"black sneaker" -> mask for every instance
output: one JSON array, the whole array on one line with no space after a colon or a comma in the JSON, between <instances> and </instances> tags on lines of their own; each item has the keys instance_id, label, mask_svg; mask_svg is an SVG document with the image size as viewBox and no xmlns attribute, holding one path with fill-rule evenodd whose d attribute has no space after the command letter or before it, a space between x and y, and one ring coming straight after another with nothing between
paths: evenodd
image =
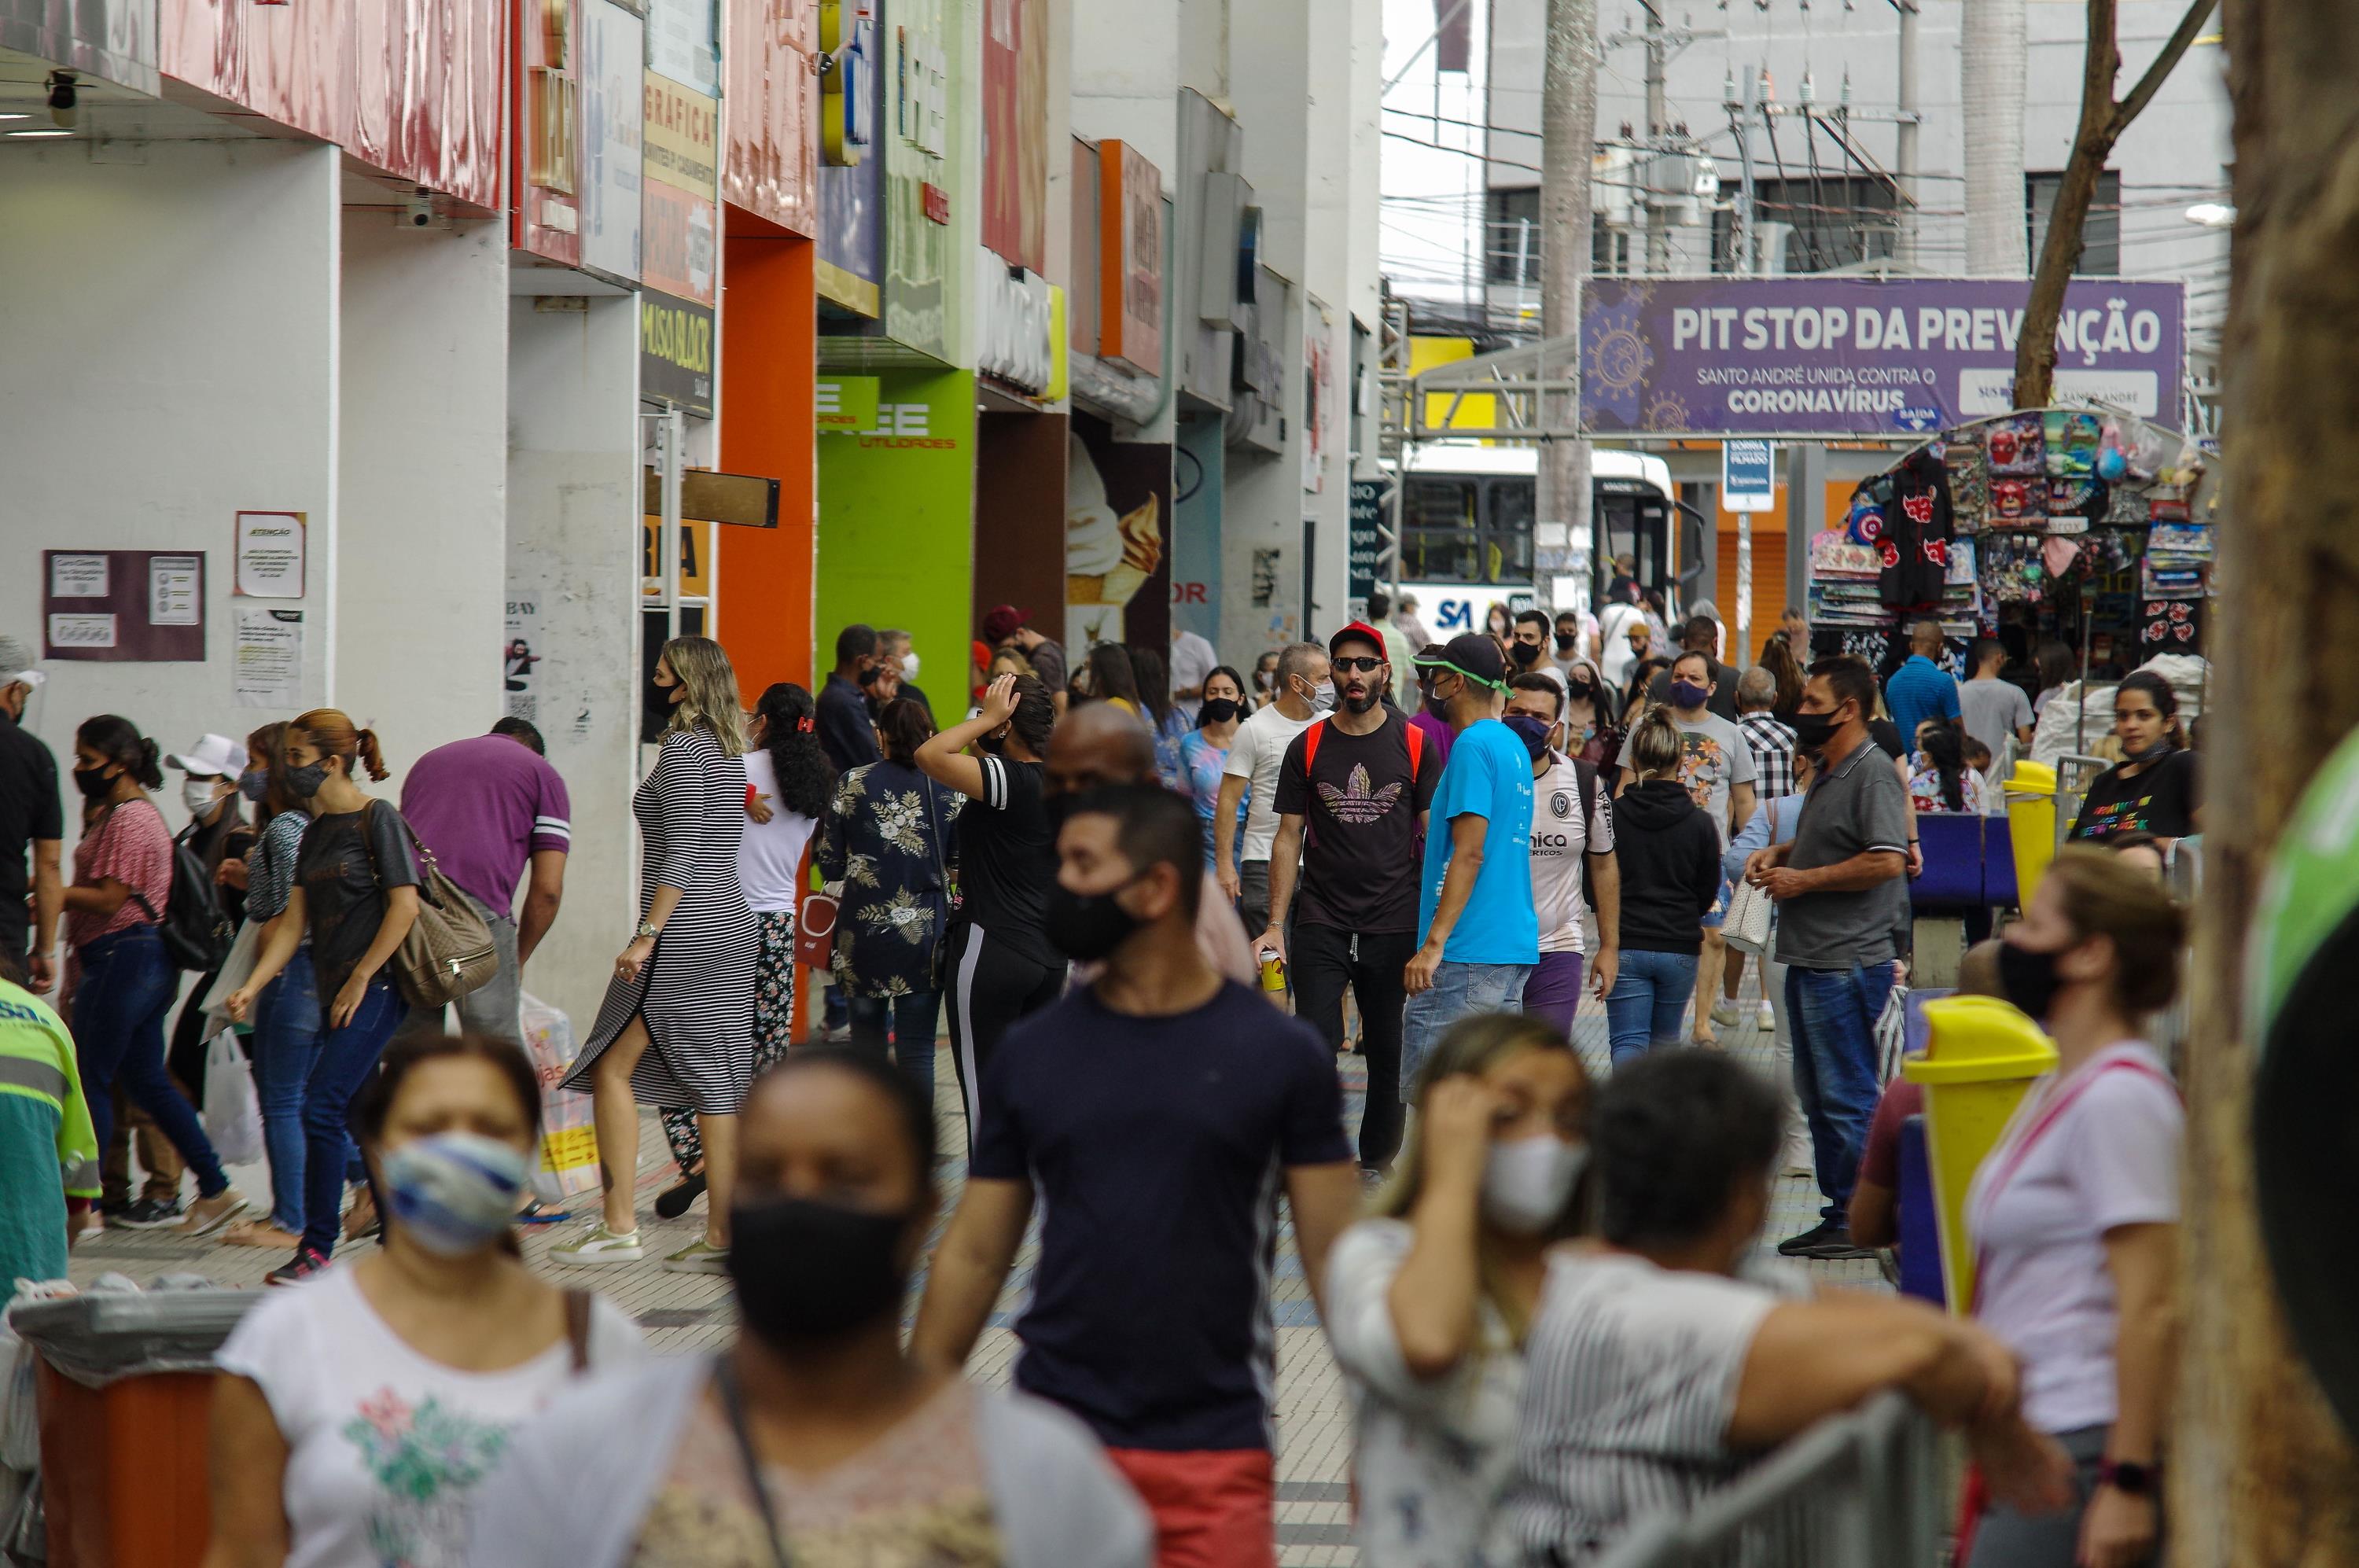
<instances>
[{"instance_id":1,"label":"black sneaker","mask_svg":"<svg viewBox=\"0 0 2359 1568\"><path fill-rule=\"evenodd\" d=\"M1810 1230L1780 1242L1776 1248L1778 1254L1788 1258L1814 1256L1813 1249L1827 1243L1831 1237L1841 1235L1848 1244L1847 1233L1844 1227L1831 1220L1824 1220Z\"/></svg>"},{"instance_id":2,"label":"black sneaker","mask_svg":"<svg viewBox=\"0 0 2359 1568\"><path fill-rule=\"evenodd\" d=\"M1799 1256L1815 1260L1842 1260L1871 1258L1876 1256L1875 1249L1860 1246L1853 1241L1846 1226L1835 1226L1825 1239L1803 1251Z\"/></svg>"},{"instance_id":3,"label":"black sneaker","mask_svg":"<svg viewBox=\"0 0 2359 1568\"><path fill-rule=\"evenodd\" d=\"M132 1203L119 1214L108 1216L108 1225L135 1230L161 1229L179 1225L184 1218L183 1204L177 1199L168 1200L143 1198Z\"/></svg>"},{"instance_id":4,"label":"black sneaker","mask_svg":"<svg viewBox=\"0 0 2359 1568\"><path fill-rule=\"evenodd\" d=\"M704 1194L707 1185L707 1179L702 1171L683 1178L679 1182L661 1192L652 1204L658 1216L669 1220L678 1219L685 1214L699 1197Z\"/></svg>"},{"instance_id":5,"label":"black sneaker","mask_svg":"<svg viewBox=\"0 0 2359 1568\"><path fill-rule=\"evenodd\" d=\"M117 1221L133 1207L135 1201L126 1194L111 1197L102 1197L95 1206L97 1214L103 1219L110 1222Z\"/></svg>"},{"instance_id":6,"label":"black sneaker","mask_svg":"<svg viewBox=\"0 0 2359 1568\"><path fill-rule=\"evenodd\" d=\"M265 1279L265 1286L278 1287L299 1284L327 1269L332 1264L327 1256L307 1247L299 1247L296 1255L290 1261L269 1272Z\"/></svg>"}]
</instances>

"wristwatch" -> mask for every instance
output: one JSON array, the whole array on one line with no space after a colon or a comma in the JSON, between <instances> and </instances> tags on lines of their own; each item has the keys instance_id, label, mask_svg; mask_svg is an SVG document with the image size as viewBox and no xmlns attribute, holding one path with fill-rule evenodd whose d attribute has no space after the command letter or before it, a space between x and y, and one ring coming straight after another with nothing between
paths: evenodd
<instances>
[{"instance_id":1,"label":"wristwatch","mask_svg":"<svg viewBox=\"0 0 2359 1568\"><path fill-rule=\"evenodd\" d=\"M636 927L636 934L639 939L653 940L660 936L661 928L644 919Z\"/></svg>"},{"instance_id":2,"label":"wristwatch","mask_svg":"<svg viewBox=\"0 0 2359 1568\"><path fill-rule=\"evenodd\" d=\"M2151 1464L2130 1461L2105 1460L2101 1462L2099 1472L2099 1485L2111 1486L2127 1496L2143 1497L2154 1496L2158 1490L2160 1469L2158 1463Z\"/></svg>"}]
</instances>

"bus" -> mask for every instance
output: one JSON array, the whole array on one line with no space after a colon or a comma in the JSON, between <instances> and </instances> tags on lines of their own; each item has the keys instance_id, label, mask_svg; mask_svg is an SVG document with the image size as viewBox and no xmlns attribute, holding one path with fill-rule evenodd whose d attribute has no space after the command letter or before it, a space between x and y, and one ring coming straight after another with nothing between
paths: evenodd
<instances>
[{"instance_id":1,"label":"bus","mask_svg":"<svg viewBox=\"0 0 2359 1568\"><path fill-rule=\"evenodd\" d=\"M1518 609L1539 597L1534 539L1538 450L1536 446L1441 441L1414 444L1406 451L1398 511L1399 581L1426 598L1430 587L1449 587L1452 597L1504 602ZM1707 537L1701 514L1679 500L1665 460L1645 452L1592 448L1592 527L1588 539L1574 542L1571 573L1556 573L1548 600L1557 608L1592 609L1601 599L1615 556L1632 554L1641 586L1662 591L1670 605L1682 604L1701 567Z\"/></svg>"}]
</instances>

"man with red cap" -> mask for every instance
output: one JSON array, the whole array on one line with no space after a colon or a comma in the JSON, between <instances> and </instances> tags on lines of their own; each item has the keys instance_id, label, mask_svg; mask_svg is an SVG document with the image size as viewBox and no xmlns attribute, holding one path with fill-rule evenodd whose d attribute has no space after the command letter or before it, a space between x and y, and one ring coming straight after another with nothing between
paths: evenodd
<instances>
[{"instance_id":1,"label":"man with red cap","mask_svg":"<svg viewBox=\"0 0 2359 1568\"><path fill-rule=\"evenodd\" d=\"M1390 1167L1401 1139L1400 1062L1406 968L1418 945L1419 837L1443 768L1422 734L1384 701L1393 678L1382 634L1366 623L1353 622L1333 635L1328 646L1339 705L1291 740L1281 762L1272 804L1279 821L1270 860L1270 923L1257 945L1289 955L1299 1011L1338 1051L1343 1044L1343 997L1348 985L1358 1000L1369 1086L1358 1148L1364 1181ZM1293 909L1290 939L1283 911ZM1292 901L1299 865L1300 898Z\"/></svg>"},{"instance_id":2,"label":"man with red cap","mask_svg":"<svg viewBox=\"0 0 2359 1568\"><path fill-rule=\"evenodd\" d=\"M1056 712L1061 716L1068 705L1068 670L1064 648L1029 626L1029 613L1004 604L985 614L982 625L982 640L994 649L1013 647L1031 663L1035 674L1048 687Z\"/></svg>"}]
</instances>

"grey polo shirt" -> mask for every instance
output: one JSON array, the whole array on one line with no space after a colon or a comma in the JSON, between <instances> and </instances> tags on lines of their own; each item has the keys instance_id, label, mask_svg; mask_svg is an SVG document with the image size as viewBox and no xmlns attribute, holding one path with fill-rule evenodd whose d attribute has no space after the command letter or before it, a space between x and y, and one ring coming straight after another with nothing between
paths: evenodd
<instances>
[{"instance_id":1,"label":"grey polo shirt","mask_svg":"<svg viewBox=\"0 0 2359 1568\"><path fill-rule=\"evenodd\" d=\"M1806 795L1788 866L1801 871L1830 866L1871 851L1907 852L1908 821L1906 794L1887 755L1865 739L1847 757L1823 768ZM1896 955L1895 934L1908 912L1907 877L1898 875L1863 891L1817 891L1788 899L1778 907L1777 960L1788 964L1820 970L1847 969L1890 962Z\"/></svg>"}]
</instances>

